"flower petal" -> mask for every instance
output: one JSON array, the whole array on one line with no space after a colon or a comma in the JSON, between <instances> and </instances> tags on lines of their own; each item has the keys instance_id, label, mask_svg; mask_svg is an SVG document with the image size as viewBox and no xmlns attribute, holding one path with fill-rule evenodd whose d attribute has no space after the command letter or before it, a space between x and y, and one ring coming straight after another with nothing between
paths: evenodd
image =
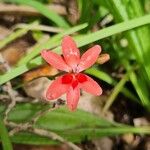
<instances>
[{"instance_id":1,"label":"flower petal","mask_svg":"<svg viewBox=\"0 0 150 150\"><path fill-rule=\"evenodd\" d=\"M99 45L95 45L95 46L86 51L82 56L79 64L78 67L77 71L80 72L92 66L96 61L101 51L101 47Z\"/></svg>"},{"instance_id":2,"label":"flower petal","mask_svg":"<svg viewBox=\"0 0 150 150\"><path fill-rule=\"evenodd\" d=\"M95 81L90 77L86 75L85 75L87 79L88 80L82 83L80 83L80 87L85 91L92 94L97 96L102 94L102 90L98 83Z\"/></svg>"},{"instance_id":3,"label":"flower petal","mask_svg":"<svg viewBox=\"0 0 150 150\"><path fill-rule=\"evenodd\" d=\"M65 62L61 56L51 51L48 51L44 50L41 52L41 56L45 59L45 61L54 67L54 68L68 72L72 69L65 63Z\"/></svg>"},{"instance_id":4,"label":"flower petal","mask_svg":"<svg viewBox=\"0 0 150 150\"><path fill-rule=\"evenodd\" d=\"M79 49L78 49L76 44L70 36L65 36L62 41L62 49L63 55L67 64L75 71L78 64L80 60L80 54Z\"/></svg>"},{"instance_id":5,"label":"flower petal","mask_svg":"<svg viewBox=\"0 0 150 150\"><path fill-rule=\"evenodd\" d=\"M76 88L70 87L67 93L67 102L68 108L72 111L74 111L77 107L78 102L79 100L80 94L80 90L78 86L74 87Z\"/></svg>"},{"instance_id":6,"label":"flower petal","mask_svg":"<svg viewBox=\"0 0 150 150\"><path fill-rule=\"evenodd\" d=\"M46 92L46 97L48 100L52 100L58 98L65 93L66 93L69 87L69 84L62 84L62 78L64 76L60 76L62 77L58 77L56 80L54 80L50 86L48 88Z\"/></svg>"}]
</instances>

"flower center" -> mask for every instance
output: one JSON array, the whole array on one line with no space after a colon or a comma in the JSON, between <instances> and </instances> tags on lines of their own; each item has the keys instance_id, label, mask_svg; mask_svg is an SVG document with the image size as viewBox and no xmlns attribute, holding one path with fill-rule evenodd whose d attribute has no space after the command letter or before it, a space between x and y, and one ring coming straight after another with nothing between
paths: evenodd
<instances>
[{"instance_id":1,"label":"flower center","mask_svg":"<svg viewBox=\"0 0 150 150\"><path fill-rule=\"evenodd\" d=\"M87 81L87 77L83 74L80 73L76 74L67 74L62 77L62 84L72 84L70 85L74 88L73 89L80 83L82 84L82 83Z\"/></svg>"},{"instance_id":2,"label":"flower center","mask_svg":"<svg viewBox=\"0 0 150 150\"><path fill-rule=\"evenodd\" d=\"M78 84L78 80L74 80L72 83L73 90Z\"/></svg>"},{"instance_id":3,"label":"flower center","mask_svg":"<svg viewBox=\"0 0 150 150\"><path fill-rule=\"evenodd\" d=\"M86 80L87 82L87 77L83 74L79 73L76 75L76 79L81 83L85 82Z\"/></svg>"},{"instance_id":4,"label":"flower center","mask_svg":"<svg viewBox=\"0 0 150 150\"><path fill-rule=\"evenodd\" d=\"M73 75L71 74L67 74L63 76L62 79L62 84L68 84L72 83L73 77Z\"/></svg>"}]
</instances>

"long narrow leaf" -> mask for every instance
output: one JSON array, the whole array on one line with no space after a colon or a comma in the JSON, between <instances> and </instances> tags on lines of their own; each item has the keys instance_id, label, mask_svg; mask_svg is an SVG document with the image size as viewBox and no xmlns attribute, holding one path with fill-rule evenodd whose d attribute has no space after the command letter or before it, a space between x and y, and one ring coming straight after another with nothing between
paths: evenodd
<instances>
[{"instance_id":1,"label":"long narrow leaf","mask_svg":"<svg viewBox=\"0 0 150 150\"><path fill-rule=\"evenodd\" d=\"M80 46L83 46L98 40L105 38L118 33L130 30L137 27L147 24L149 24L150 22L150 15L145 15L145 16L134 19L120 23L117 24L110 27L105 28L93 33L91 33L85 36L86 37L81 37L78 42L79 47Z\"/></svg>"},{"instance_id":2,"label":"long narrow leaf","mask_svg":"<svg viewBox=\"0 0 150 150\"><path fill-rule=\"evenodd\" d=\"M113 90L111 95L110 96L107 100L106 103L103 108L102 112L105 114L112 104L116 98L123 88L128 79L128 74L124 75L124 76L118 83L118 85L117 83Z\"/></svg>"},{"instance_id":3,"label":"long narrow leaf","mask_svg":"<svg viewBox=\"0 0 150 150\"><path fill-rule=\"evenodd\" d=\"M2 142L3 150L13 150L13 148L10 140L9 137L7 130L7 129L4 124L1 117L0 118L0 139Z\"/></svg>"}]
</instances>

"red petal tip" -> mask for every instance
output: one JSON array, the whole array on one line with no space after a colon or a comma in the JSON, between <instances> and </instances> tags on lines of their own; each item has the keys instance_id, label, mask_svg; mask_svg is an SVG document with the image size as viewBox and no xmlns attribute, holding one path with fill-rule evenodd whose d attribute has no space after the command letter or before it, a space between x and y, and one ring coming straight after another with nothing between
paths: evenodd
<instances>
[{"instance_id":1,"label":"red petal tip","mask_svg":"<svg viewBox=\"0 0 150 150\"><path fill-rule=\"evenodd\" d=\"M75 109L73 105L72 104L69 108L70 111L73 112L77 109L76 108Z\"/></svg>"},{"instance_id":2,"label":"red petal tip","mask_svg":"<svg viewBox=\"0 0 150 150\"><path fill-rule=\"evenodd\" d=\"M97 96L98 96L102 95L103 91L102 88L99 92L98 94L97 92Z\"/></svg>"}]
</instances>

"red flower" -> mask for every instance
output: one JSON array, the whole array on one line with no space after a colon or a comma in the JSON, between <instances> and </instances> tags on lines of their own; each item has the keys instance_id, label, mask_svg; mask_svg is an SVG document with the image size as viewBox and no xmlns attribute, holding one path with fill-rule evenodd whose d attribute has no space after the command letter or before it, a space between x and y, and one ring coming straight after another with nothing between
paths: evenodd
<instances>
[{"instance_id":1,"label":"red flower","mask_svg":"<svg viewBox=\"0 0 150 150\"><path fill-rule=\"evenodd\" d=\"M102 90L101 88L93 79L86 75L80 72L90 67L94 64L98 57L101 51L101 47L98 45L96 45L91 48L84 53L80 59L80 54L79 50L76 45L76 44L70 36L65 36L62 41L62 49L63 57L51 51L42 50L41 54L45 61L54 67L58 69L63 71L68 72L68 73L59 77L55 80L52 83L47 90L46 95L47 100L52 100L57 98L66 93L67 100L67 104L70 110L72 111L76 109L79 100L80 94L80 89L81 89L94 95L100 95L102 94Z\"/></svg>"}]
</instances>

